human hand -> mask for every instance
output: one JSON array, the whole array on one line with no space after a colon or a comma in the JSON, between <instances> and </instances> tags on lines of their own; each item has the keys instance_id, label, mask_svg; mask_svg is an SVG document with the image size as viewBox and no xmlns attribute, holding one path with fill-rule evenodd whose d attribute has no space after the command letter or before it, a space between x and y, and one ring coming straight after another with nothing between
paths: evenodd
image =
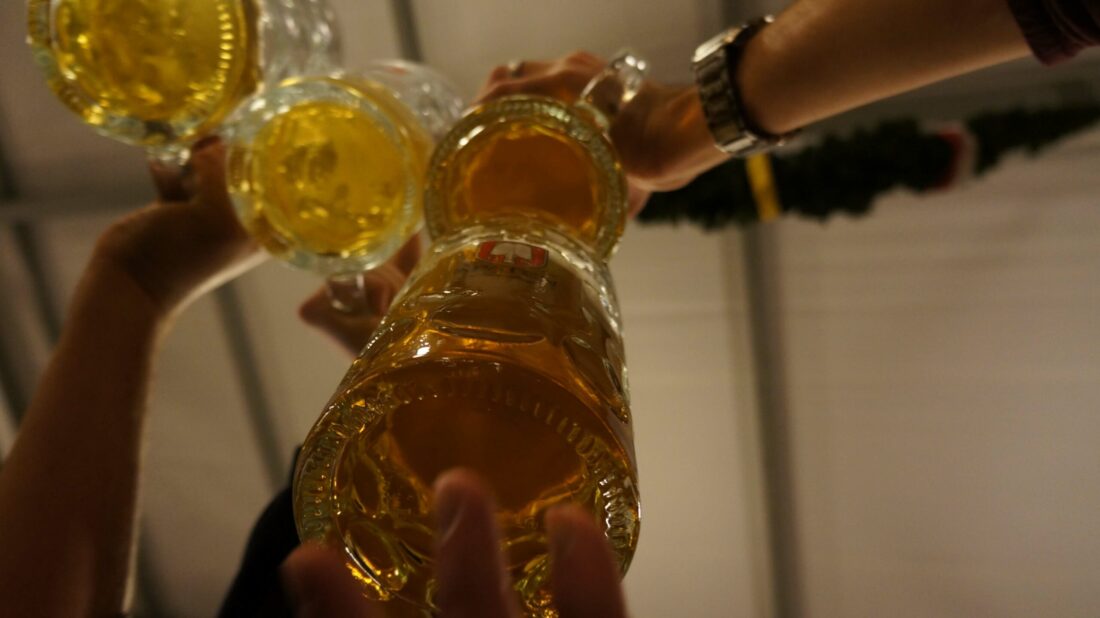
<instances>
[{"instance_id":1,"label":"human hand","mask_svg":"<svg viewBox=\"0 0 1100 618\"><path fill-rule=\"evenodd\" d=\"M182 308L189 301L258 263L265 256L237 220L232 208L225 181L225 152L220 140L210 139L196 144L186 169L174 170L153 162L150 167L158 197L155 202L123 217L111 225L98 240L92 259L93 266L110 269L131 281L148 299L157 315L167 316Z\"/></svg>"},{"instance_id":2,"label":"human hand","mask_svg":"<svg viewBox=\"0 0 1100 618\"><path fill-rule=\"evenodd\" d=\"M437 598L441 617L520 618L519 604L504 567L491 493L473 472L454 470L441 475L433 487L437 520L436 547L437 578L439 583ZM554 508L547 516L551 558L551 584L554 603L562 618L625 618L626 614L619 573L610 547L590 515L577 505ZM296 616L315 618L327 617L390 618L418 615L408 606L369 602L349 573L339 551L306 544L294 551L282 567L283 578L294 602Z\"/></svg>"},{"instance_id":3,"label":"human hand","mask_svg":"<svg viewBox=\"0 0 1100 618\"><path fill-rule=\"evenodd\" d=\"M363 289L355 292L362 295L365 302L358 303L357 311L344 311L334 306L327 286L321 288L300 306L299 313L302 320L333 338L353 355L357 355L378 327L394 298L420 259L420 235L413 235L397 253L381 266L366 272L362 278Z\"/></svg>"},{"instance_id":4,"label":"human hand","mask_svg":"<svg viewBox=\"0 0 1100 618\"><path fill-rule=\"evenodd\" d=\"M631 214L636 214L643 206L650 192L671 190L685 185L698 175L725 160L727 156L715 146L694 86L668 86L647 80L637 94L613 120L610 133L628 177L631 190ZM576 52L552 61L528 61L495 68L474 103L478 103L513 94L533 94L553 97L570 103L576 100L590 80L606 67L606 61L586 52Z\"/></svg>"}]
</instances>

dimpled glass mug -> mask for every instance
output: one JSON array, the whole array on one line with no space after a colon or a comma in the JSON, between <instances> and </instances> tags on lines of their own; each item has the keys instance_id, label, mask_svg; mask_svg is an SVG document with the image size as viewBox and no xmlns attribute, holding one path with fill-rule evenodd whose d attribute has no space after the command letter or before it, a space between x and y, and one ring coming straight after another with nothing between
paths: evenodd
<instances>
[{"instance_id":1,"label":"dimpled glass mug","mask_svg":"<svg viewBox=\"0 0 1100 618\"><path fill-rule=\"evenodd\" d=\"M275 84L293 75L322 73L335 67L339 51L334 18L324 0L28 0L28 42L49 86L65 105L101 134L146 148L153 157L176 163L186 158L188 145L214 130L242 100L267 85Z\"/></svg>"},{"instance_id":2,"label":"dimpled glass mug","mask_svg":"<svg viewBox=\"0 0 1100 618\"><path fill-rule=\"evenodd\" d=\"M625 177L606 133L608 115L629 101L641 83L645 63L628 54L614 60L574 105L544 97L505 97L469 111L439 143L429 167L424 211L432 244L372 338L352 366L302 446L294 481L295 514L300 538L344 548L350 570L370 597L391 600L428 614L436 609L430 487L441 471L456 467L470 468L487 481L497 497L505 562L528 616L554 617L548 582L549 566L544 514L555 505L570 501L586 507L601 525L625 573L637 544L640 507L619 310L607 265L628 217Z\"/></svg>"},{"instance_id":3,"label":"dimpled glass mug","mask_svg":"<svg viewBox=\"0 0 1100 618\"><path fill-rule=\"evenodd\" d=\"M333 299L340 308L352 310L362 298L362 273L389 258L422 224L422 196L426 170L434 143L460 117L463 105L453 86L442 76L423 65L393 60L373 63L365 71L294 78L254 96L227 120L223 133L227 148L227 177L234 206L243 225L270 253L296 266L328 276Z\"/></svg>"}]
</instances>

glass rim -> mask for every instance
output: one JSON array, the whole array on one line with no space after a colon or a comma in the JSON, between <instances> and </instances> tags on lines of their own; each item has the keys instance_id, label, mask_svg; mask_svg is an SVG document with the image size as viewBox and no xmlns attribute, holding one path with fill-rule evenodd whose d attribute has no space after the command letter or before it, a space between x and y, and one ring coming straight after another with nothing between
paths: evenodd
<instances>
[{"instance_id":1,"label":"glass rim","mask_svg":"<svg viewBox=\"0 0 1100 618\"><path fill-rule=\"evenodd\" d=\"M312 251L301 246L295 239L278 236L287 249L272 255L294 266L326 276L338 276L358 273L379 266L400 249L409 236L418 232L422 224L419 205L420 184L417 180L417 167L413 152L403 131L388 114L360 90L344 80L357 78L352 74L334 73L325 75L290 78L277 86L258 93L246 100L224 123L222 133L227 150L227 162L242 156L244 168L250 166L255 137L269 122L299 105L325 101L347 106L365 115L391 142L402 156L405 201L390 226L395 229L410 232L385 235L367 250L345 254L329 254ZM228 182L230 197L238 219L246 229L250 228L250 217L254 210L254 201L250 195L236 190L235 182Z\"/></svg>"},{"instance_id":2,"label":"glass rim","mask_svg":"<svg viewBox=\"0 0 1100 618\"><path fill-rule=\"evenodd\" d=\"M187 117L154 121L146 121L113 112L94 101L95 97L79 85L77 80L62 70L56 56L54 31L56 18L53 11L58 0L27 0L27 17L28 33L26 39L36 65L65 107L81 115L75 108L85 109L104 120L96 124L86 123L99 134L118 141L147 149L156 157L164 159L173 158L183 160L188 147L204 135L214 132L219 122L229 115L235 105L229 105L218 119L209 114L197 120L193 113L176 114ZM257 58L261 52L264 35L259 19L251 25L246 13L243 19L250 35L254 38ZM239 0L245 12L259 10L263 0ZM243 69L254 73L258 88L262 79L262 67L254 66ZM226 93L226 97L240 98L239 93Z\"/></svg>"},{"instance_id":3,"label":"glass rim","mask_svg":"<svg viewBox=\"0 0 1100 618\"><path fill-rule=\"evenodd\" d=\"M65 107L82 117L86 111L103 120L95 124L85 121L96 133L117 141L146 149L154 159L183 163L188 157L190 146L205 136L215 134L243 101L287 75L268 64L274 49L277 53L279 32L271 24L279 22L268 13L284 9L270 0L228 0L241 6L242 19L252 41L251 61L243 70L253 85L249 88L236 87L224 95L225 100L210 113L181 112L168 119L151 122L116 113L97 103L93 94L81 87L76 79L63 71L57 59L55 45L56 6L60 0L27 0L27 43L35 64L55 95ZM340 54L340 40L331 26L336 20L327 0L305 0L299 10L310 12L304 19L315 19L328 35L324 47L311 51L309 64L300 68L309 71L326 71L337 65Z\"/></svg>"},{"instance_id":4,"label":"glass rim","mask_svg":"<svg viewBox=\"0 0 1100 618\"><path fill-rule=\"evenodd\" d=\"M490 126L503 124L518 117L536 117L547 126L572 137L585 146L607 188L605 207L609 209L611 218L617 224L600 226L594 237L581 240L590 245L595 254L606 261L614 252L619 241L628 212L628 196L626 180L613 145L602 130L584 117L584 113L574 105L550 97L535 95L511 95L485 103L470 110L436 146L428 168L423 199L427 230L433 240L453 231L454 224L442 202L444 197L438 194L436 187L453 170L446 164L456 151L462 148ZM486 118L482 111L495 112L494 116Z\"/></svg>"}]
</instances>

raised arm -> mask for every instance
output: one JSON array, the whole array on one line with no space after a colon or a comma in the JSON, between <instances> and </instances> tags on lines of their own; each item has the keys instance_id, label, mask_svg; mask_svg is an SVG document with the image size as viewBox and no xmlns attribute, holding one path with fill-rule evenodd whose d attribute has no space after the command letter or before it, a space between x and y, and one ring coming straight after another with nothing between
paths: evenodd
<instances>
[{"instance_id":1,"label":"raised arm","mask_svg":"<svg viewBox=\"0 0 1100 618\"><path fill-rule=\"evenodd\" d=\"M798 0L747 41L732 76L751 126L778 135L868 103L882 99L944 79L1035 53L1043 62L1051 63L1068 58L1084 47L1100 44L1100 0ZM676 189L728 157L715 145L695 85L673 86L649 83L622 112L611 131L634 190L644 197L646 191ZM480 95L481 101L520 92L574 98L603 62L582 51L551 62L526 61L495 68ZM645 199L635 199L637 208Z\"/></svg>"},{"instance_id":2,"label":"raised arm","mask_svg":"<svg viewBox=\"0 0 1100 618\"><path fill-rule=\"evenodd\" d=\"M125 612L136 528L143 436L148 390L158 340L167 329L173 315L190 298L254 259L255 249L233 217L224 187L222 149L215 144L194 153L192 176L186 180L159 173L162 200L115 223L101 239L76 291L61 337L26 414L17 439L0 473L0 614L15 616L56 616L115 615Z\"/></svg>"},{"instance_id":3,"label":"raised arm","mask_svg":"<svg viewBox=\"0 0 1100 618\"><path fill-rule=\"evenodd\" d=\"M857 107L948 78L1029 55L1029 47L1006 0L891 0L885 3L861 0L800 0L779 15L774 22L749 41L735 77L749 115L760 128L776 134L783 133Z\"/></svg>"}]
</instances>

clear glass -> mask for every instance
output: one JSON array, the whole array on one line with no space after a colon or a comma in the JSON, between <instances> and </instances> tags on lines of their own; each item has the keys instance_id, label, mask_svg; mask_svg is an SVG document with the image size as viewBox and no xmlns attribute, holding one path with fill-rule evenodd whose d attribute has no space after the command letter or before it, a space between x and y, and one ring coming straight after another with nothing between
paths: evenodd
<instances>
[{"instance_id":1,"label":"clear glass","mask_svg":"<svg viewBox=\"0 0 1100 618\"><path fill-rule=\"evenodd\" d=\"M433 238L476 223L485 218L521 214L554 227L592 246L596 253L605 259L612 253L623 230L627 208L627 186L611 141L590 118L572 106L547 97L515 96L486 103L467 114L438 146L430 164L425 201L427 228Z\"/></svg>"},{"instance_id":2,"label":"clear glass","mask_svg":"<svg viewBox=\"0 0 1100 618\"><path fill-rule=\"evenodd\" d=\"M424 177L435 135L456 122L463 103L446 80L428 68L399 61L376 64L361 74L295 78L259 94L245 104L227 122L222 134L228 147L228 184L239 219L269 252L297 266L340 278L333 298L339 307L353 308L346 292L356 290L357 273L380 264L391 255L421 226Z\"/></svg>"},{"instance_id":3,"label":"clear glass","mask_svg":"<svg viewBox=\"0 0 1100 618\"><path fill-rule=\"evenodd\" d=\"M457 93L457 89L447 78L425 65L398 59L370 63L358 76L383 86L415 116L419 124L431 137L434 142L443 138L463 115L465 104Z\"/></svg>"},{"instance_id":4,"label":"clear glass","mask_svg":"<svg viewBox=\"0 0 1100 618\"><path fill-rule=\"evenodd\" d=\"M523 216L551 226L589 245L602 260L611 257L622 233L628 210L627 185L616 152L606 133L614 116L634 98L644 79L648 63L628 50L617 55L600 74L593 78L573 105L552 98L535 96L514 96L496 100L470 111L438 145L429 168L425 204L428 232L435 238L487 219L505 216Z\"/></svg>"},{"instance_id":5,"label":"clear glass","mask_svg":"<svg viewBox=\"0 0 1100 618\"><path fill-rule=\"evenodd\" d=\"M70 109L101 134L149 149L152 156L165 160L182 160L189 144L212 130L245 98L266 85L278 83L292 75L330 71L337 61L338 47L334 19L324 0L28 0L28 43L52 90Z\"/></svg>"},{"instance_id":6,"label":"clear glass","mask_svg":"<svg viewBox=\"0 0 1100 618\"><path fill-rule=\"evenodd\" d=\"M498 498L503 547L515 586L530 616L555 617L548 590L548 557L543 515L554 505L571 501L585 506L602 525L625 573L639 538L640 507L619 312L606 262L623 230L627 211L625 178L601 126L634 92L629 79L641 65L637 63L614 65L584 92L618 92L618 97L584 97L578 107L539 97L508 97L473 110L439 143L429 172L424 205L433 244L366 348L354 363L304 443L294 483L295 514L300 538L345 548L351 570L371 597L409 602L427 612L436 609L433 572L430 486L440 472L455 467L472 468L488 481Z\"/></svg>"},{"instance_id":7,"label":"clear glass","mask_svg":"<svg viewBox=\"0 0 1100 618\"><path fill-rule=\"evenodd\" d=\"M514 219L488 222L437 240L346 377L304 443L296 473L294 507L300 538L346 548L352 572L374 598L401 599L427 610L436 609L430 488L439 472L459 466L477 471L495 490L508 567L530 616L551 616L544 512L565 500L585 505L602 525L625 573L637 542L640 512L627 383L618 308L607 267L589 248L552 228Z\"/></svg>"}]
</instances>

